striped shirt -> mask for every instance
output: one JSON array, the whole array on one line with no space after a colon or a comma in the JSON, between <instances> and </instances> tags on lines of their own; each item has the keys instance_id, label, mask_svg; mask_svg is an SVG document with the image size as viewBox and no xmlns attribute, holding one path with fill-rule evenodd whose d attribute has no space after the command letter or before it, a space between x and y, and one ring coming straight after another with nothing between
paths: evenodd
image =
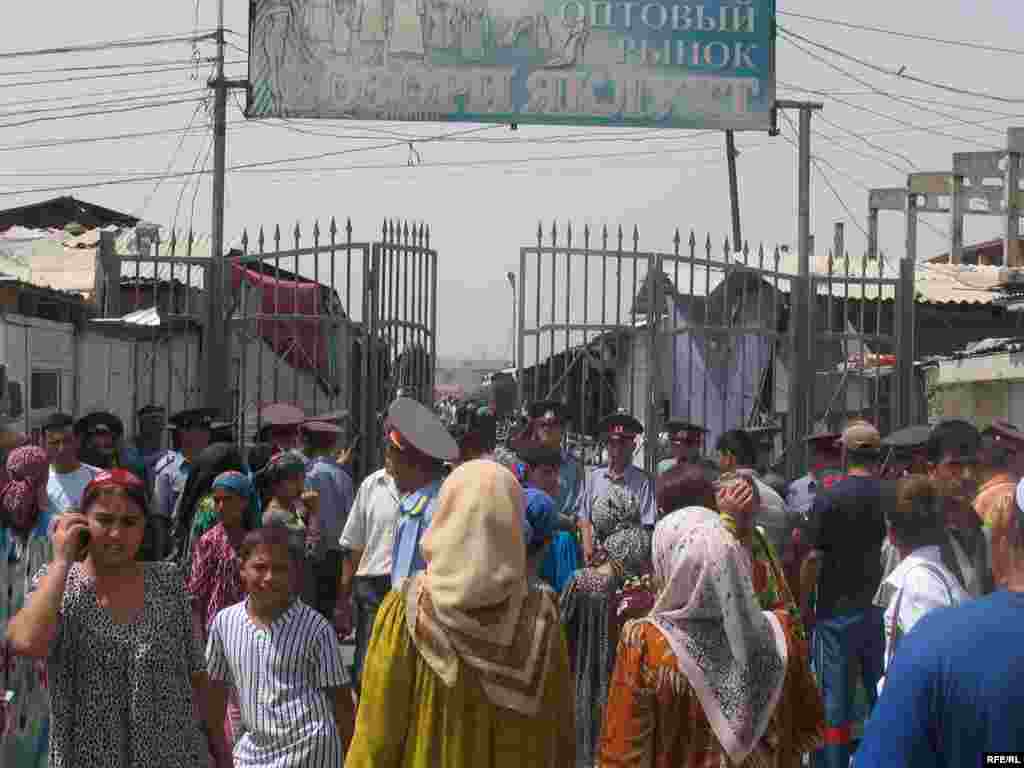
<instances>
[{"instance_id":1,"label":"striped shirt","mask_svg":"<svg viewBox=\"0 0 1024 768\"><path fill-rule=\"evenodd\" d=\"M213 621L206 652L208 672L211 679L232 685L237 689L244 733L236 743L233 752L235 768L342 768L344 761L343 745L335 724L333 695L328 689L349 686L335 632L322 616L298 599L267 629L257 626L248 615L248 599L220 612Z\"/></svg>"}]
</instances>

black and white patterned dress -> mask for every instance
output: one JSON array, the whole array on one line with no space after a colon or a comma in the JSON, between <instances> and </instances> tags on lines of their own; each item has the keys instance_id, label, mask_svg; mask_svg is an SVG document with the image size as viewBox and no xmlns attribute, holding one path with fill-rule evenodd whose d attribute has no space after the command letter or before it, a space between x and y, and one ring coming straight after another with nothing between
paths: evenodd
<instances>
[{"instance_id":1,"label":"black and white patterned dress","mask_svg":"<svg viewBox=\"0 0 1024 768\"><path fill-rule=\"evenodd\" d=\"M133 621L117 624L98 602L93 583L80 563L72 566L67 578L56 635L47 663L52 711L49 766L58 768L206 768L208 760L207 742L194 712L192 675L205 670L204 655L192 628L191 612L180 569L171 563L144 563L144 608ZM49 568L43 565L33 580L34 590Z\"/></svg>"}]
</instances>

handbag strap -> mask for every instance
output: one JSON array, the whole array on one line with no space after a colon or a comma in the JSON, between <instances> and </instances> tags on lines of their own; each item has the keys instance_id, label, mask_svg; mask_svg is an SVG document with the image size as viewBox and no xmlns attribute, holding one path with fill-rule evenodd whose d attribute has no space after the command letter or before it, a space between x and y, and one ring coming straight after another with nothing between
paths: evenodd
<instances>
[{"instance_id":1,"label":"handbag strap","mask_svg":"<svg viewBox=\"0 0 1024 768\"><path fill-rule=\"evenodd\" d=\"M886 670L895 654L896 648L902 636L899 626L899 618L903 594L906 590L904 585L897 592L893 618L893 635L886 661ZM909 568L904 575L904 584L909 573L918 567L922 567L931 572L945 587L951 606L954 601L953 592L941 569L933 563L926 561L922 561Z\"/></svg>"}]
</instances>

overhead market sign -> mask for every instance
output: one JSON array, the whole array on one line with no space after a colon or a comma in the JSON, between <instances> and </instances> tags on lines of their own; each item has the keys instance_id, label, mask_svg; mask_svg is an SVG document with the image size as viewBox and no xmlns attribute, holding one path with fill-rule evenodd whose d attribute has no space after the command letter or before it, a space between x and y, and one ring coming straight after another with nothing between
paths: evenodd
<instances>
[{"instance_id":1,"label":"overhead market sign","mask_svg":"<svg viewBox=\"0 0 1024 768\"><path fill-rule=\"evenodd\" d=\"M705 0L700 3L582 0L250 0L250 88L247 113L250 117L304 117L569 125L769 130L775 94L774 50L775 0Z\"/></svg>"}]
</instances>

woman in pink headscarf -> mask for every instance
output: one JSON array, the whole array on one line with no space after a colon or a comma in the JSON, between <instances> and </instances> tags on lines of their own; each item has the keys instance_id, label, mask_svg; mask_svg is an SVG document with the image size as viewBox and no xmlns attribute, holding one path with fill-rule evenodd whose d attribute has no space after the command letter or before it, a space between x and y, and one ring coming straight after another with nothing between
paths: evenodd
<instances>
[{"instance_id":1,"label":"woman in pink headscarf","mask_svg":"<svg viewBox=\"0 0 1024 768\"><path fill-rule=\"evenodd\" d=\"M704 508L688 508L670 514L657 525L653 538L653 564L658 596L649 616L626 624L619 646L603 730L599 764L604 768L707 768L711 766L800 766L801 754L814 749L824 736L823 703L786 611L762 612L755 597L745 551L714 513Z\"/></svg>"},{"instance_id":2,"label":"woman in pink headscarf","mask_svg":"<svg viewBox=\"0 0 1024 768\"><path fill-rule=\"evenodd\" d=\"M6 462L6 479L0 488L0 626L5 626L11 617L23 607L33 574L52 558L52 546L48 533L49 517L47 513L46 487L49 470L47 455L42 448L24 445L11 451ZM43 666L36 660L14 656L0 638L0 765L39 768L47 764L49 705ZM14 695L11 701L5 701L8 690Z\"/></svg>"}]
</instances>

